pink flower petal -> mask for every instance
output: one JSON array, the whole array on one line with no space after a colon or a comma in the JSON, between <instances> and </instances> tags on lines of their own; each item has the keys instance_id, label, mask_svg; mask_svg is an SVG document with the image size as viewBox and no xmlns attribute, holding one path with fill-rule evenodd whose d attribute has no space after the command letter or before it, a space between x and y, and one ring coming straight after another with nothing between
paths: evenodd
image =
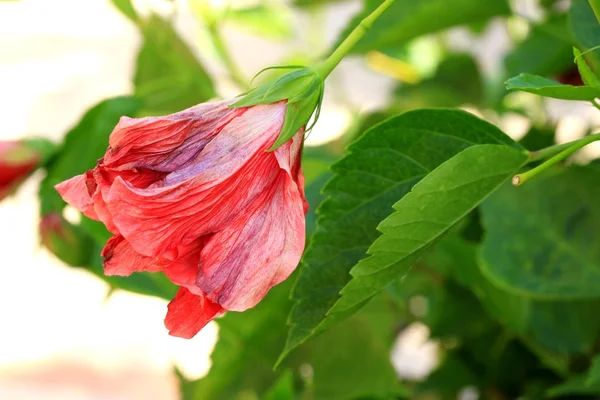
<instances>
[{"instance_id":1,"label":"pink flower petal","mask_svg":"<svg viewBox=\"0 0 600 400\"><path fill-rule=\"evenodd\" d=\"M202 251L200 261L201 269L196 283L208 298L229 310L242 311L254 306L264 297L270 288L286 279L294 270L299 263L304 247L305 236L304 213L302 198L296 184L285 172L281 172L277 183L262 195L244 215L231 223L221 231L214 233Z\"/></svg>"},{"instance_id":2,"label":"pink flower petal","mask_svg":"<svg viewBox=\"0 0 600 400\"><path fill-rule=\"evenodd\" d=\"M78 175L55 186L55 188L66 202L80 211L87 217L95 220L99 220L94 208L94 204L90 196L86 182L86 177L84 173L83 175Z\"/></svg>"},{"instance_id":3,"label":"pink flower petal","mask_svg":"<svg viewBox=\"0 0 600 400\"><path fill-rule=\"evenodd\" d=\"M166 266L172 262L165 259L147 257L143 256L136 252L128 242L121 236L114 236L109 239L101 254L104 258L104 271L105 275L129 276L134 272L146 271L149 272L156 272L160 271Z\"/></svg>"},{"instance_id":4,"label":"pink flower petal","mask_svg":"<svg viewBox=\"0 0 600 400\"><path fill-rule=\"evenodd\" d=\"M220 228L233 218L274 182L280 170L274 154L265 152L275 139L282 125L285 108L270 109L268 116L263 115L267 110L255 107L228 125L221 134L208 144L196 163L172 174L146 189L136 188L120 177L116 178L107 196L103 196L116 227L138 252L150 256L159 255L180 244L189 244L197 238Z\"/></svg>"},{"instance_id":5,"label":"pink flower petal","mask_svg":"<svg viewBox=\"0 0 600 400\"><path fill-rule=\"evenodd\" d=\"M212 302L203 295L195 295L185 288L180 288L176 296L168 305L168 311L165 320L165 325L168 330L170 335L188 339L194 336L211 320L225 311L221 306Z\"/></svg>"}]
</instances>

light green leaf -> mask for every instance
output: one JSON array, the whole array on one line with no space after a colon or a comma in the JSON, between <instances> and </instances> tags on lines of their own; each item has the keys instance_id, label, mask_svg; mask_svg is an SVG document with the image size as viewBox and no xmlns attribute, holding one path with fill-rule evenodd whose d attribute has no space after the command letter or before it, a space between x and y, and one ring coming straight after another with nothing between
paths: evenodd
<instances>
[{"instance_id":1,"label":"light green leaf","mask_svg":"<svg viewBox=\"0 0 600 400\"><path fill-rule=\"evenodd\" d=\"M574 47L573 52L580 76L586 85L596 88L600 88L600 81L593 72L582 54L578 49Z\"/></svg>"},{"instance_id":2,"label":"light green leaf","mask_svg":"<svg viewBox=\"0 0 600 400\"><path fill-rule=\"evenodd\" d=\"M597 206L600 201L600 171L582 167L572 167L547 173L518 188L507 185L482 205L482 221L487 233L483 242L482 257L485 273L500 285L510 290L539 298L568 299L600 298L600 251L598 230L600 223L600 211Z\"/></svg>"},{"instance_id":3,"label":"light green leaf","mask_svg":"<svg viewBox=\"0 0 600 400\"><path fill-rule=\"evenodd\" d=\"M113 5L117 8L128 18L134 23L139 24L140 20L135 9L132 4L131 0L112 0Z\"/></svg>"},{"instance_id":4,"label":"light green leaf","mask_svg":"<svg viewBox=\"0 0 600 400\"><path fill-rule=\"evenodd\" d=\"M179 36L173 28L170 23L157 16L153 16L141 25L144 41L137 60L137 69L134 76L135 96L142 100L145 114L166 114L182 110L215 97L215 91L210 77L188 46Z\"/></svg>"},{"instance_id":5,"label":"light green leaf","mask_svg":"<svg viewBox=\"0 0 600 400\"><path fill-rule=\"evenodd\" d=\"M508 90L519 90L535 94L546 97L569 100L593 101L595 98L600 97L600 89L588 86L579 86L565 85L550 79L535 75L527 74L520 74L519 76L511 78L505 82Z\"/></svg>"},{"instance_id":6,"label":"light green leaf","mask_svg":"<svg viewBox=\"0 0 600 400\"><path fill-rule=\"evenodd\" d=\"M240 28L255 34L266 37L280 40L290 38L293 33L293 17L288 8L284 5L272 4L262 4L252 7L239 9L235 8L229 9L226 15L226 22Z\"/></svg>"},{"instance_id":7,"label":"light green leaf","mask_svg":"<svg viewBox=\"0 0 600 400\"><path fill-rule=\"evenodd\" d=\"M453 26L484 21L494 16L507 15L511 12L507 0L490 0L486 1L476 0L397 0L375 23L363 39L353 48L352 53L365 53L371 50L382 50L395 47L421 35L436 32ZM361 20L381 4L381 0L365 0L365 9L353 19L341 36L341 40L348 36L349 32L357 26ZM460 12L449 12L449 10L460 10Z\"/></svg>"},{"instance_id":8,"label":"light green leaf","mask_svg":"<svg viewBox=\"0 0 600 400\"><path fill-rule=\"evenodd\" d=\"M523 152L504 145L476 145L464 150L434 170L415 186L412 191L394 205L395 212L378 225L378 230L383 233L371 246L367 252L369 256L358 263L350 272L353 278L341 292L342 296L329 313L334 314L349 310L363 302L406 273L414 261L427 249L438 241L444 233L506 181L512 177L528 160L528 156Z\"/></svg>"},{"instance_id":9,"label":"light green leaf","mask_svg":"<svg viewBox=\"0 0 600 400\"><path fill-rule=\"evenodd\" d=\"M466 112L455 110L425 110L412 111L390 119L372 128L349 148L350 154L332 167L336 176L324 187L324 193L327 197L318 210L318 228L305 255L292 296L296 303L290 317L291 329L283 356L312 336L326 328L322 323L326 314L339 298L339 292L350 280L349 270L365 255L367 249L378 236L377 225L391 213L393 204L406 195L416 183L447 160L472 145L490 143L508 146L524 157L522 148L494 126L485 122ZM333 319L345 317L337 314L332 318L328 318L328 323L334 323Z\"/></svg>"}]
</instances>

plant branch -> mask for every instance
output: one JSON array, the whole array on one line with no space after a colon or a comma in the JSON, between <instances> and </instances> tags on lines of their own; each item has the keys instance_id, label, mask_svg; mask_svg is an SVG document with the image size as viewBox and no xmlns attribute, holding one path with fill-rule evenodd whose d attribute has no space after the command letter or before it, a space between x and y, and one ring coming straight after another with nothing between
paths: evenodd
<instances>
[{"instance_id":1,"label":"plant branch","mask_svg":"<svg viewBox=\"0 0 600 400\"><path fill-rule=\"evenodd\" d=\"M359 24L334 51L326 60L315 68L317 72L321 77L324 80L350 51L359 40L363 38L372 25L395 0L385 0L381 5L365 18Z\"/></svg>"},{"instance_id":2,"label":"plant branch","mask_svg":"<svg viewBox=\"0 0 600 400\"><path fill-rule=\"evenodd\" d=\"M552 166L562 161L574 153L592 142L600 140L600 134L594 134L572 142L553 146L531 153L530 161L536 161L551 157L546 161L538 166L524 173L513 176L512 184L518 187Z\"/></svg>"}]
</instances>

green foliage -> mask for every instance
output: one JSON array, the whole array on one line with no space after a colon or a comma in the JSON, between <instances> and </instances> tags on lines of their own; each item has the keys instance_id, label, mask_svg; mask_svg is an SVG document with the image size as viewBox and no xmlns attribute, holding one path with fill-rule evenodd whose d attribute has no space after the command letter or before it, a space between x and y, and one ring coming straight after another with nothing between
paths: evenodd
<instances>
[{"instance_id":1,"label":"green foliage","mask_svg":"<svg viewBox=\"0 0 600 400\"><path fill-rule=\"evenodd\" d=\"M239 9L236 8L228 10L226 17L226 22L246 31L269 38L281 40L290 38L292 35L293 18L289 11L286 7L273 4L260 4L252 7Z\"/></svg>"},{"instance_id":2,"label":"green foliage","mask_svg":"<svg viewBox=\"0 0 600 400\"><path fill-rule=\"evenodd\" d=\"M569 13L570 27L573 35L577 43L584 50L590 50L600 45L600 25L592 9L588 0L572 0ZM589 53L592 58L597 75L600 64L600 49L594 49Z\"/></svg>"},{"instance_id":3,"label":"green foliage","mask_svg":"<svg viewBox=\"0 0 600 400\"><path fill-rule=\"evenodd\" d=\"M182 110L215 97L215 90L210 77L188 46L178 35L170 23L155 15L140 23L144 41L137 58L137 69L134 76L135 96L142 101L145 114L166 114Z\"/></svg>"},{"instance_id":4,"label":"green foliage","mask_svg":"<svg viewBox=\"0 0 600 400\"><path fill-rule=\"evenodd\" d=\"M593 101L596 97L600 97L600 88L585 86L580 86L564 85L556 81L539 76L524 73L512 78L505 83L508 90L518 90L536 94L541 96L567 100Z\"/></svg>"},{"instance_id":5,"label":"green foliage","mask_svg":"<svg viewBox=\"0 0 600 400\"><path fill-rule=\"evenodd\" d=\"M546 174L519 188L505 186L482 206L482 221L486 232L482 253L486 274L507 289L538 298L555 299L582 299L599 297L600 289L600 248L589 245L595 241L600 223L600 212L596 206L600 200L600 189L596 183L600 180L600 173L594 169L579 167L559 169Z\"/></svg>"},{"instance_id":6,"label":"green foliage","mask_svg":"<svg viewBox=\"0 0 600 400\"><path fill-rule=\"evenodd\" d=\"M418 110L403 114L374 127L350 147L350 154L332 167L336 175L323 189L327 197L319 209L318 228L305 255L298 280L292 294L296 303L290 317L291 329L284 355L310 337L358 309L368 298L402 275L419 254L422 246L427 247L522 165L526 157L519 146L495 127L465 112L448 110ZM379 249L394 238L403 240L392 226L405 224L419 239L414 241L408 240L404 251L381 251L383 269L369 266L369 259L357 267L354 281L347 286L351 278L349 271L365 254L378 235L376 228L390 213L394 204L408 194L414 185L434 170L416 192L411 193L406 202L396 204L397 211L385 225L391 228L374 249L379 257ZM458 200L441 221L431 222L430 216L419 213L419 207L413 208L416 202L427 201L434 209L456 199ZM402 213L422 215L423 220L405 221ZM344 286L344 297L336 306L337 312L325 317L340 297L339 292ZM474 163L488 172L481 174L468 168L469 163ZM461 175L444 184L444 180L453 174L453 168L460 169ZM420 206L422 211L437 216L444 214L444 210L436 211ZM489 143L494 145L477 147L452 159L468 147ZM433 194L433 185L444 185L440 193ZM499 166L498 174L490 173L491 166ZM441 195L441 203L436 203L437 194ZM485 163L488 157L495 162Z\"/></svg>"},{"instance_id":7,"label":"green foliage","mask_svg":"<svg viewBox=\"0 0 600 400\"><path fill-rule=\"evenodd\" d=\"M335 328L295 354L281 368L284 372L274 371L272 367L285 340L287 331L285 321L292 304L288 297L292 281L287 282L274 288L258 306L243 313L230 312L218 320L220 339L212 355L213 367L207 376L193 383L182 381L183 398L197 400L206 399L217 400L221 399L268 398L281 391L288 393L290 389L290 373L301 383L294 391L308 398L323 399L350 399L363 397L390 398L385 396L404 396L407 392L398 381L390 363L388 350L393 339L391 327L394 323L395 310L384 298L377 299L361 313Z\"/></svg>"},{"instance_id":8,"label":"green foliage","mask_svg":"<svg viewBox=\"0 0 600 400\"><path fill-rule=\"evenodd\" d=\"M128 18L135 23L140 23L140 20L135 9L132 4L131 0L112 0L112 4L117 8Z\"/></svg>"},{"instance_id":9,"label":"green foliage","mask_svg":"<svg viewBox=\"0 0 600 400\"><path fill-rule=\"evenodd\" d=\"M442 61L433 77L413 85L409 84L403 84L396 90L393 109L406 110L424 107L456 107L466 104L478 105L483 103L484 94L482 81L478 66L472 56L465 54L451 54Z\"/></svg>"},{"instance_id":10,"label":"green foliage","mask_svg":"<svg viewBox=\"0 0 600 400\"><path fill-rule=\"evenodd\" d=\"M512 76L522 73L527 73L545 76L552 75L563 71L572 65L571 49L573 44L573 40L568 27L566 15L555 15L543 23L537 25L533 25L530 33L526 39L517 45L505 59L505 64L508 76Z\"/></svg>"},{"instance_id":11,"label":"green foliage","mask_svg":"<svg viewBox=\"0 0 600 400\"><path fill-rule=\"evenodd\" d=\"M490 0L485 2L477 0L396 0L385 14L380 17L367 34L353 49L353 53L365 53L371 50L382 50L396 47L418 36L439 31L453 26L483 21L495 16L508 15L510 10L507 0ZM364 10L351 21L346 30L342 33L341 38L345 38L352 29L375 8L381 4L381 0L364 0L365 4ZM460 10L460 12L449 12L449 10Z\"/></svg>"}]
</instances>

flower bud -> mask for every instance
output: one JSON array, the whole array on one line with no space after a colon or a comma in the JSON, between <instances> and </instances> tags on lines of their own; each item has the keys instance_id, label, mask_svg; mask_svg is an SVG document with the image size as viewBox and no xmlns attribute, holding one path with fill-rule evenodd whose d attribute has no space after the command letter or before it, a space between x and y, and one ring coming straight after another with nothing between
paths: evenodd
<instances>
[{"instance_id":1,"label":"flower bud","mask_svg":"<svg viewBox=\"0 0 600 400\"><path fill-rule=\"evenodd\" d=\"M40 165L46 161L54 151L55 145L45 140L31 139L30 140L12 141L0 141L0 201L14 191L22 181Z\"/></svg>"},{"instance_id":2,"label":"flower bud","mask_svg":"<svg viewBox=\"0 0 600 400\"><path fill-rule=\"evenodd\" d=\"M92 243L90 238L76 226L72 225L67 221L58 213L51 213L42 217L39 226L39 232L42 244L56 256L67 264L74 266L84 266L89 263L91 251Z\"/></svg>"}]
</instances>

